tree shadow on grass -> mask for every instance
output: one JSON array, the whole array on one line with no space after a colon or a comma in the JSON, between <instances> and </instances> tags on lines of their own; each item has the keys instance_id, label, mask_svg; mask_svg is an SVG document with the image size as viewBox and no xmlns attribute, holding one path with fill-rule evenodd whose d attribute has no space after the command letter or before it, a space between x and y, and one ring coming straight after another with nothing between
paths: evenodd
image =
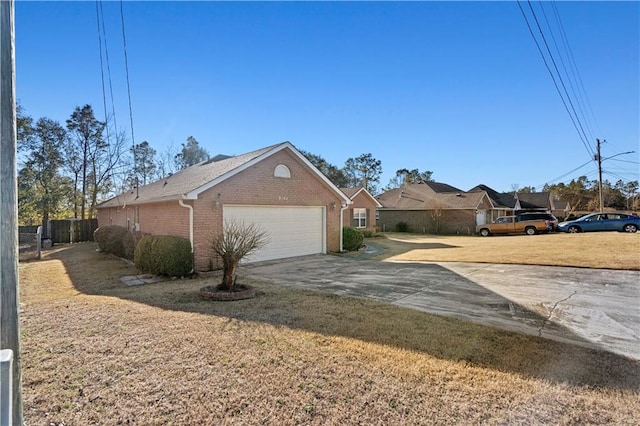
<instances>
[{"instance_id":1,"label":"tree shadow on grass","mask_svg":"<svg viewBox=\"0 0 640 426\"><path fill-rule=\"evenodd\" d=\"M640 363L619 355L586 347L589 343L583 340L584 346L560 342L486 326L448 316L431 314L382 302L392 296L381 287L380 294L361 294L362 287L356 282L331 282L326 276L310 277L322 291L300 288L291 282L278 284L255 280L248 280L260 293L255 299L232 302L213 302L199 298L198 290L220 278L173 280L129 288L120 281L120 276L136 274L135 268L121 260L96 252L90 244L78 244L50 253L47 258L61 261L77 290L85 294L115 297L170 310L205 314L251 322L260 322L332 336L341 336L427 354L439 358L560 383L615 389L640 390ZM468 280L466 290L476 299L485 301L488 310L503 309L516 310L528 320L544 323L544 318ZM425 274L434 274L444 286L453 273L436 265L423 265ZM414 290L400 285L392 287L396 298ZM565 328L566 336L575 341L582 340ZM345 268L353 268L354 261L345 259ZM364 270L370 262L359 262Z\"/></svg>"}]
</instances>

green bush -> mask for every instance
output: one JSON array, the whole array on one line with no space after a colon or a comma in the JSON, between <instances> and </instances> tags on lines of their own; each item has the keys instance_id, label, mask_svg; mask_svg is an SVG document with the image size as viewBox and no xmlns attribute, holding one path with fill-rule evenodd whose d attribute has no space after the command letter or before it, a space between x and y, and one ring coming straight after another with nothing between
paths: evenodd
<instances>
[{"instance_id":1,"label":"green bush","mask_svg":"<svg viewBox=\"0 0 640 426\"><path fill-rule=\"evenodd\" d=\"M105 252L106 250L106 240L108 235L109 229L112 226L103 226L105 227L100 227L95 230L93 235L94 239L97 243L100 250L101 251Z\"/></svg>"},{"instance_id":2,"label":"green bush","mask_svg":"<svg viewBox=\"0 0 640 426\"><path fill-rule=\"evenodd\" d=\"M355 228L351 227L343 227L343 249L347 251L354 251L359 249L362 245L364 240L364 236L361 231Z\"/></svg>"},{"instance_id":3,"label":"green bush","mask_svg":"<svg viewBox=\"0 0 640 426\"><path fill-rule=\"evenodd\" d=\"M135 233L123 227L115 225L109 225L96 229L94 232L94 239L98 244L99 249L104 252L120 257L131 260L134 260L134 253L136 245L140 238L140 233Z\"/></svg>"},{"instance_id":4,"label":"green bush","mask_svg":"<svg viewBox=\"0 0 640 426\"><path fill-rule=\"evenodd\" d=\"M134 263L137 268L143 272L159 275L174 276L181 277L189 275L193 269L193 255L191 251L191 245L189 240L181 237L159 235L161 236L153 236L149 235L142 238L135 249Z\"/></svg>"},{"instance_id":5,"label":"green bush","mask_svg":"<svg viewBox=\"0 0 640 426\"><path fill-rule=\"evenodd\" d=\"M402 221L397 223L396 228L397 232L408 232L408 224L405 222Z\"/></svg>"}]
</instances>

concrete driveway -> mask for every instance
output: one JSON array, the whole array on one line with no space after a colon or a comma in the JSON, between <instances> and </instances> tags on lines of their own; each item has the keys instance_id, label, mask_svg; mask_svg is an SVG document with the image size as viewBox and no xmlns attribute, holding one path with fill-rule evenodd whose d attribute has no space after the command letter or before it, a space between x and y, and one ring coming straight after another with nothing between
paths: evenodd
<instances>
[{"instance_id":1,"label":"concrete driveway","mask_svg":"<svg viewBox=\"0 0 640 426\"><path fill-rule=\"evenodd\" d=\"M242 266L241 273L263 281L351 296L363 297L436 314L449 316L482 324L593 348L602 349L635 359L640 359L640 272L562 267L465 263L403 263L369 260L328 255L316 255Z\"/></svg>"}]
</instances>

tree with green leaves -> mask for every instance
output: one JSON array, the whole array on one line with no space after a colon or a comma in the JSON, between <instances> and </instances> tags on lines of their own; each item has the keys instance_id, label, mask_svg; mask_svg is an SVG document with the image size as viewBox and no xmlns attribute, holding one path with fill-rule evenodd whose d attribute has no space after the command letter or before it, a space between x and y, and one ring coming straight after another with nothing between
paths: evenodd
<instances>
[{"instance_id":1,"label":"tree with green leaves","mask_svg":"<svg viewBox=\"0 0 640 426\"><path fill-rule=\"evenodd\" d=\"M326 161L323 157L301 150L299 151L322 173L335 185L338 187L349 187L349 180L343 169L341 169Z\"/></svg>"},{"instance_id":2,"label":"tree with green leaves","mask_svg":"<svg viewBox=\"0 0 640 426\"><path fill-rule=\"evenodd\" d=\"M371 153L366 153L354 158L347 159L344 170L349 180L350 186L358 186L363 187L372 194L376 195L382 171L381 161L374 158Z\"/></svg>"},{"instance_id":3,"label":"tree with green leaves","mask_svg":"<svg viewBox=\"0 0 640 426\"><path fill-rule=\"evenodd\" d=\"M26 115L22 106L19 103L16 107L17 145L18 150L20 151L24 149L24 146L27 141L33 134L33 120L31 116Z\"/></svg>"},{"instance_id":4,"label":"tree with green leaves","mask_svg":"<svg viewBox=\"0 0 640 426\"><path fill-rule=\"evenodd\" d=\"M417 169L408 170L404 168L396 171L396 176L390 180L385 190L389 190L397 188L404 187L411 184L422 183L426 182L433 181L432 177L433 171L427 171L421 172Z\"/></svg>"},{"instance_id":5,"label":"tree with green leaves","mask_svg":"<svg viewBox=\"0 0 640 426\"><path fill-rule=\"evenodd\" d=\"M69 195L70 185L70 180L60 173L64 160L62 153L67 134L64 128L57 122L47 118L40 118L32 129L31 135L22 141L26 159L23 166L19 172L19 210L22 214L21 220L31 221L36 213L44 228L44 234L48 236L47 223L51 215L58 213L63 210Z\"/></svg>"},{"instance_id":6,"label":"tree with green leaves","mask_svg":"<svg viewBox=\"0 0 640 426\"><path fill-rule=\"evenodd\" d=\"M184 144L183 142L181 151L175 155L176 166L179 170L189 167L198 163L209 159L210 155L205 149L200 146L198 141L193 136L189 136Z\"/></svg>"},{"instance_id":7,"label":"tree with green leaves","mask_svg":"<svg viewBox=\"0 0 640 426\"><path fill-rule=\"evenodd\" d=\"M145 185L153 180L156 174L157 166L155 160L156 154L156 150L151 147L148 141L144 141L139 144L136 144L132 149L134 165L133 170L133 184Z\"/></svg>"},{"instance_id":8,"label":"tree with green leaves","mask_svg":"<svg viewBox=\"0 0 640 426\"><path fill-rule=\"evenodd\" d=\"M80 201L80 219L86 219L86 206L90 183L91 178L95 187L96 174L95 171L97 158L98 158L100 151L104 151L108 145L103 136L105 128L105 123L98 120L95 116L92 107L88 104L81 107L77 107L66 122L69 131L71 136L72 146L77 157L77 168L79 171L78 177L81 188L79 197Z\"/></svg>"}]
</instances>

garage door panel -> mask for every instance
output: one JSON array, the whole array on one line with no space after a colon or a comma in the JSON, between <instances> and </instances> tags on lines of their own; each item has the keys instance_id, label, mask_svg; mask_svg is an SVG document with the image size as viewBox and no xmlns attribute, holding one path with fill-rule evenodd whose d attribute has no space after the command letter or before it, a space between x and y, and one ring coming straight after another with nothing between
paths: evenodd
<instances>
[{"instance_id":1,"label":"garage door panel","mask_svg":"<svg viewBox=\"0 0 640 426\"><path fill-rule=\"evenodd\" d=\"M223 209L224 220L232 220L255 224L267 231L269 242L261 249L246 258L246 262L252 262L321 253L325 253L324 234L324 209L319 207L231 206L225 205Z\"/></svg>"}]
</instances>

